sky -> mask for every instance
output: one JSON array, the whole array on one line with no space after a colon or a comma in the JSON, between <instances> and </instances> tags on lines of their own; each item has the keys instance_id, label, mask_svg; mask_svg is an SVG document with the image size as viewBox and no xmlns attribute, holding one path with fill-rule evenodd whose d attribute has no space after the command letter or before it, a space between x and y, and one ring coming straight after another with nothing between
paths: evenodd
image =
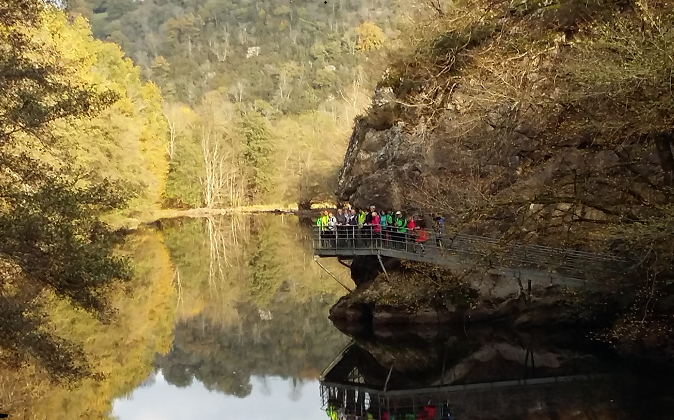
<instances>
[{"instance_id":1,"label":"sky","mask_svg":"<svg viewBox=\"0 0 674 420\"><path fill-rule=\"evenodd\" d=\"M300 398L296 401L289 399L293 381L274 377L266 377L268 387L264 387L264 379L260 377L251 377L253 388L249 396L242 399L214 391L208 391L196 378L189 387L179 388L167 382L159 371L153 384L138 388L128 397L115 400L113 404L113 415L120 420L250 420L327 420L327 415L321 408L321 401L318 381L306 382L302 385Z\"/></svg>"}]
</instances>

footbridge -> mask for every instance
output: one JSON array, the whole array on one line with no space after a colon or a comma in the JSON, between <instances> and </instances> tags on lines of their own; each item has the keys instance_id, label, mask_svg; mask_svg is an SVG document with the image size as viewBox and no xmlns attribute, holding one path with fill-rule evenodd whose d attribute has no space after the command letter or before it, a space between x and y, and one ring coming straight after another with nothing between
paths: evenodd
<instances>
[{"instance_id":1,"label":"footbridge","mask_svg":"<svg viewBox=\"0 0 674 420\"><path fill-rule=\"evenodd\" d=\"M320 257L336 257L343 260L352 259L357 256L377 256L380 260L384 257L435 264L447 267L458 273L478 272L498 276L511 277L540 284L571 286L598 286L608 281L619 281L635 266L633 262L617 256L576 250L528 244L504 243L494 238L466 234L448 235L437 235L429 231L426 239L412 231L401 232L391 228L383 228L381 233L367 227L341 226L333 231L314 227L312 239L314 254Z\"/></svg>"}]
</instances>

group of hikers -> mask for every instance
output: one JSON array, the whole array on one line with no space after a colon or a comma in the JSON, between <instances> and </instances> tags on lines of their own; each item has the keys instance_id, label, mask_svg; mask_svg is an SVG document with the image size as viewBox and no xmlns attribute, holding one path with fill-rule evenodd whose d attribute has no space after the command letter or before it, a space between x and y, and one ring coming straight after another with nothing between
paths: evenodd
<instances>
[{"instance_id":1,"label":"group of hikers","mask_svg":"<svg viewBox=\"0 0 674 420\"><path fill-rule=\"evenodd\" d=\"M355 248L370 247L398 249L407 249L411 244L413 252L425 253L426 249L424 245L429 239L429 235L427 219L419 215L404 216L401 211L385 210L378 212L373 204L368 210L362 209L357 210L349 206L337 209L336 214L325 209L317 219L316 224L319 235L319 246L323 248L339 248L344 247ZM442 247L442 237L444 226L444 217L437 213L433 217L432 234L438 247Z\"/></svg>"}]
</instances>

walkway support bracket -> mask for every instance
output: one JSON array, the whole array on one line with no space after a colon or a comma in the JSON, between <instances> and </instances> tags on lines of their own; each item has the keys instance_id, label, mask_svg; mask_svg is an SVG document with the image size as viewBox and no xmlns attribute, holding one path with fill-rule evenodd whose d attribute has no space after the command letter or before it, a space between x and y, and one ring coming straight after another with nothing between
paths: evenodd
<instances>
[{"instance_id":1,"label":"walkway support bracket","mask_svg":"<svg viewBox=\"0 0 674 420\"><path fill-rule=\"evenodd\" d=\"M394 365L392 364L390 369L388 373L386 381L384 385L383 392L386 393L388 385L388 383L390 379Z\"/></svg>"},{"instance_id":2,"label":"walkway support bracket","mask_svg":"<svg viewBox=\"0 0 674 420\"><path fill-rule=\"evenodd\" d=\"M390 281L390 278L386 270L381 257L381 254L378 250L377 255L377 257L381 267L387 279L387 281Z\"/></svg>"},{"instance_id":3,"label":"walkway support bracket","mask_svg":"<svg viewBox=\"0 0 674 420\"><path fill-rule=\"evenodd\" d=\"M318 261L318 257L314 255L314 261L327 273L336 281L350 293L354 292L348 287L344 284L333 274L325 267Z\"/></svg>"},{"instance_id":4,"label":"walkway support bracket","mask_svg":"<svg viewBox=\"0 0 674 420\"><path fill-rule=\"evenodd\" d=\"M340 264L348 268L351 268L350 264L345 263L343 259L339 257L337 258L339 259L337 259Z\"/></svg>"}]
</instances>

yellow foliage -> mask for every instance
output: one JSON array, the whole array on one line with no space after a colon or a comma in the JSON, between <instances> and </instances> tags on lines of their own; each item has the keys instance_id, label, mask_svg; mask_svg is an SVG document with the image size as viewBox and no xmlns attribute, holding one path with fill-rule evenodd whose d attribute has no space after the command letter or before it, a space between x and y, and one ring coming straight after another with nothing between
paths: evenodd
<instances>
[{"instance_id":1,"label":"yellow foliage","mask_svg":"<svg viewBox=\"0 0 674 420\"><path fill-rule=\"evenodd\" d=\"M350 121L336 121L327 113L316 111L294 116L283 117L274 122L273 133L276 145L275 164L277 171L273 182L275 186L267 197L267 202L296 203L305 195L308 183L316 183L310 194L314 200L333 200L336 175L343 162L343 155L348 142L351 126Z\"/></svg>"},{"instance_id":2,"label":"yellow foliage","mask_svg":"<svg viewBox=\"0 0 674 420\"><path fill-rule=\"evenodd\" d=\"M358 37L356 45L356 49L360 51L365 51L376 50L382 47L385 39L385 36L381 28L379 28L373 21L366 21L359 26L356 30Z\"/></svg>"},{"instance_id":3,"label":"yellow foliage","mask_svg":"<svg viewBox=\"0 0 674 420\"><path fill-rule=\"evenodd\" d=\"M172 332L174 323L175 291L172 285L173 269L170 258L159 233L148 231L143 231L129 238L122 251L131 256L136 263L135 276L129 284L115 286L110 293L110 301L119 313L109 325L101 324L88 313L77 309L50 293L41 296L46 310L52 315L46 330L83 347L94 374L103 375L102 379L91 377L74 384L52 385L39 367L32 365L23 366L19 371L0 365L0 398L3 402L3 409L9 411L14 419L45 419L49 418L68 419L105 419L111 408L111 400L129 393L143 381L153 370L152 363L156 353L167 354L173 341Z\"/></svg>"},{"instance_id":4,"label":"yellow foliage","mask_svg":"<svg viewBox=\"0 0 674 420\"><path fill-rule=\"evenodd\" d=\"M167 125L162 113L160 90L151 82L141 82L140 71L124 54L118 45L94 40L86 19L79 17L69 24L64 13L51 9L45 15L45 25L36 36L42 44L56 52L57 58L47 56L48 60L59 59L69 70L68 81L73 84L88 84L101 91L110 90L118 94L120 98L115 104L94 117L63 121L54 124L54 132L61 141L51 154L67 152L75 159L75 163L89 173L89 179L96 182L104 178L120 181L126 185L134 198L129 205L133 208L157 207L168 175L168 161L165 154L167 141ZM53 161L49 156L41 156L44 160Z\"/></svg>"}]
</instances>

